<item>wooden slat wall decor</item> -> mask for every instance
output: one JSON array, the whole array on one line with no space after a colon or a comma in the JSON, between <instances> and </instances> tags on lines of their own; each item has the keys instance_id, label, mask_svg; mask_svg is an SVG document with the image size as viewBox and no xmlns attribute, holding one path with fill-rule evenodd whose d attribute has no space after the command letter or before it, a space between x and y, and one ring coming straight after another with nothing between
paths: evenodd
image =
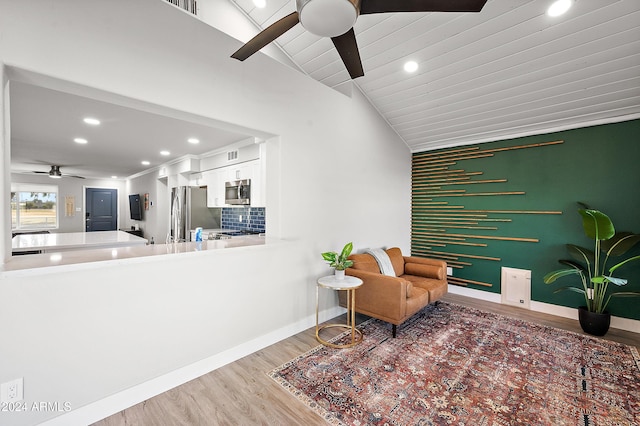
<instances>
[{"instance_id":1,"label":"wooden slat wall decor","mask_svg":"<svg viewBox=\"0 0 640 426\"><path fill-rule=\"evenodd\" d=\"M505 241L521 244L528 244L540 242L536 235L508 235L500 228L500 224L512 223L512 215L559 215L562 211L542 210L476 209L467 209L465 205L450 205L451 197L463 200L467 197L496 197L496 206L505 205L500 201L507 197L526 197L526 192L518 190L474 191L474 186L479 184L492 185L500 185L508 182L508 176L491 179L483 178L484 171L465 169L460 161L492 157L503 152L524 149L538 149L554 145L563 144L562 140L547 142L488 149L475 146L414 154L412 161L412 228L411 247L412 255L446 260L449 266L457 270L473 267L474 261L501 262L499 257L475 254L466 250L479 248L485 250L491 241ZM492 287L491 283L451 276L448 281L454 285ZM481 234L467 233L460 229L483 232Z\"/></svg>"}]
</instances>

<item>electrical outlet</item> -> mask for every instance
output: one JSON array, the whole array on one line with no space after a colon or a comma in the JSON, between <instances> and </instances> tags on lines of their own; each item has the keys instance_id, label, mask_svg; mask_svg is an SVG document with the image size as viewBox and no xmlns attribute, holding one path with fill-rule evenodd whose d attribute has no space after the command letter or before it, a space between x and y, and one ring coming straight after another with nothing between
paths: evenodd
<instances>
[{"instance_id":1,"label":"electrical outlet","mask_svg":"<svg viewBox=\"0 0 640 426\"><path fill-rule=\"evenodd\" d=\"M449 276L453 276L453 271L452 267L447 267L447 275Z\"/></svg>"},{"instance_id":2,"label":"electrical outlet","mask_svg":"<svg viewBox=\"0 0 640 426\"><path fill-rule=\"evenodd\" d=\"M23 378L19 378L2 384L0 386L0 400L3 402L17 402L23 400Z\"/></svg>"}]
</instances>

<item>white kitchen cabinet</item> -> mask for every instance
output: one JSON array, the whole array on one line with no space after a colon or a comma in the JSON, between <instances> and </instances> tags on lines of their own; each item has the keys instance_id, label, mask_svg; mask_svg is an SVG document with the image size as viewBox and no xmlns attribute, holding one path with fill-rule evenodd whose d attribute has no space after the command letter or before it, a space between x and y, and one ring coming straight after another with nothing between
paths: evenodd
<instances>
[{"instance_id":1,"label":"white kitchen cabinet","mask_svg":"<svg viewBox=\"0 0 640 426\"><path fill-rule=\"evenodd\" d=\"M251 179L251 206L260 207L264 207L264 188L263 169L259 160L254 160L231 166L223 167L206 171L201 173L201 185L207 185L207 207L225 207L225 183L229 181Z\"/></svg>"},{"instance_id":2,"label":"white kitchen cabinet","mask_svg":"<svg viewBox=\"0 0 640 426\"><path fill-rule=\"evenodd\" d=\"M225 170L221 169L214 169L202 173L202 185L207 185L207 207L221 207L225 206L225 189L224 185L226 178Z\"/></svg>"},{"instance_id":3,"label":"white kitchen cabinet","mask_svg":"<svg viewBox=\"0 0 640 426\"><path fill-rule=\"evenodd\" d=\"M203 182L202 173L192 173L189 177L189 186L202 186L206 184L204 183Z\"/></svg>"},{"instance_id":4,"label":"white kitchen cabinet","mask_svg":"<svg viewBox=\"0 0 640 426\"><path fill-rule=\"evenodd\" d=\"M253 160L255 161L251 161L228 167L228 172L227 176L229 181L252 179L253 177L253 169L252 164L258 160Z\"/></svg>"},{"instance_id":5,"label":"white kitchen cabinet","mask_svg":"<svg viewBox=\"0 0 640 426\"><path fill-rule=\"evenodd\" d=\"M265 187L264 170L259 159L254 161L250 162L251 172L251 207L265 207Z\"/></svg>"}]
</instances>

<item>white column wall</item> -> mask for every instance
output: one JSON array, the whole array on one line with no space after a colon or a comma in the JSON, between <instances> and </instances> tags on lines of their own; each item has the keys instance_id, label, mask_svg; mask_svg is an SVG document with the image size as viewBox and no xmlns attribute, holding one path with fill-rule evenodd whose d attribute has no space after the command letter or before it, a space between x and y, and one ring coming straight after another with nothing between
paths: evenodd
<instances>
[{"instance_id":1,"label":"white column wall","mask_svg":"<svg viewBox=\"0 0 640 426\"><path fill-rule=\"evenodd\" d=\"M296 331L314 317L316 277L331 272L320 258L320 251L337 250L350 240L356 248L397 245L408 252L410 240L410 151L357 90L350 99L259 53L243 63L228 57L241 43L158 0L108 1L0 0L0 62L7 65L10 78L34 83L63 85L82 95L83 86L186 112L277 136L268 142L276 147L268 161L267 227L291 242L281 247L231 251L216 255L194 254L144 262L127 262L57 270L35 276L0 274L0 323L6 332L0 339L0 383L24 376L26 401L68 401L75 410L233 348L277 330ZM8 424L28 425L62 414L57 412L13 414ZM2 152L8 152L9 139L2 134ZM6 242L9 237L5 224L0 236ZM3 168L1 181L9 179L8 169ZM0 412L0 424L5 424L6 414ZM330 311L334 301L322 307Z\"/></svg>"},{"instance_id":2,"label":"white column wall","mask_svg":"<svg viewBox=\"0 0 640 426\"><path fill-rule=\"evenodd\" d=\"M10 108L9 91L9 83L5 67L0 59L0 159L0 163L3 171L0 175L0 190L4 196L4 200L10 199L10 186L11 182L10 167L10 144L4 142L10 139L10 131L9 112ZM11 215L10 206L5 206L0 212L0 236L4 236L0 245L0 261L11 254ZM0 56L2 52L0 47Z\"/></svg>"}]
</instances>

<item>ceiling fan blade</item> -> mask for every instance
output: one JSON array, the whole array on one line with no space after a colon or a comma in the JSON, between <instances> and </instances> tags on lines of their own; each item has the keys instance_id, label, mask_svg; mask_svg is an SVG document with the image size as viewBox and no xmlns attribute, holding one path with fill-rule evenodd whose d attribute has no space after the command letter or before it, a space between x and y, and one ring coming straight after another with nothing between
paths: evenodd
<instances>
[{"instance_id":1,"label":"ceiling fan blade","mask_svg":"<svg viewBox=\"0 0 640 426\"><path fill-rule=\"evenodd\" d=\"M352 28L344 34L332 38L333 43L336 48L352 79L363 76L364 73L358 48L353 28Z\"/></svg>"},{"instance_id":2,"label":"ceiling fan blade","mask_svg":"<svg viewBox=\"0 0 640 426\"><path fill-rule=\"evenodd\" d=\"M276 39L290 29L299 23L298 12L294 12L277 21L262 31L230 56L233 58L243 61Z\"/></svg>"},{"instance_id":3,"label":"ceiling fan blade","mask_svg":"<svg viewBox=\"0 0 640 426\"><path fill-rule=\"evenodd\" d=\"M488 0L361 0L360 10L360 14L369 14L391 12L480 12Z\"/></svg>"}]
</instances>

